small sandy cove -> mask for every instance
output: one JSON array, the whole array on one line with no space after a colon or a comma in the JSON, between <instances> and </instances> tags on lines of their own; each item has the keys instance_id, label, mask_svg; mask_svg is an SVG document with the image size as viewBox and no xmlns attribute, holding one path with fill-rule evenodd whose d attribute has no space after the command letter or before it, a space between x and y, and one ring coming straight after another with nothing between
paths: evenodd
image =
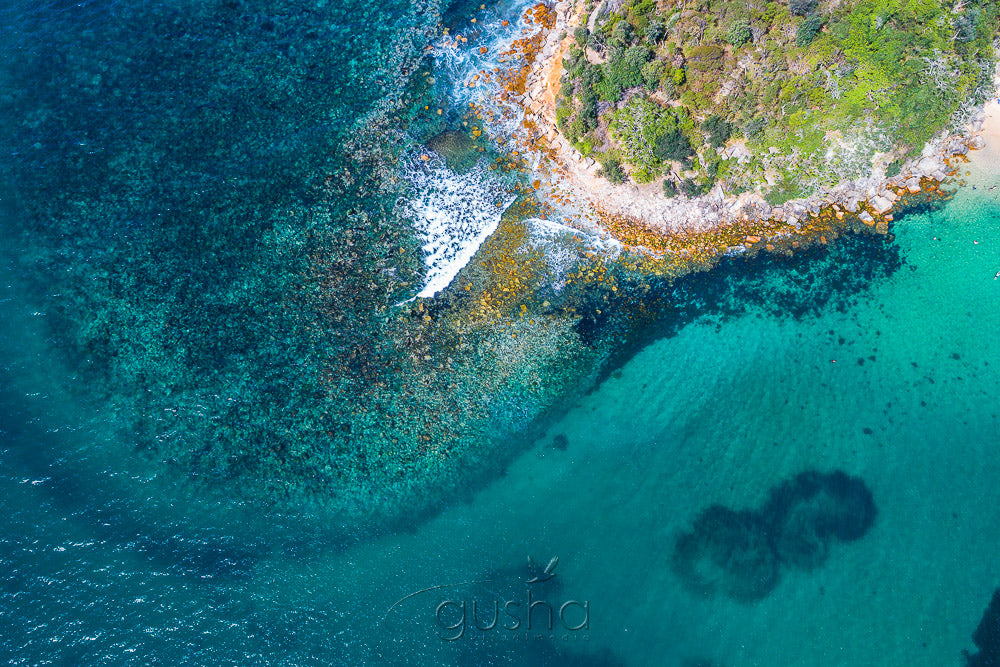
<instances>
[{"instance_id":1,"label":"small sandy cove","mask_svg":"<svg viewBox=\"0 0 1000 667\"><path fill-rule=\"evenodd\" d=\"M985 117L981 129L978 133L985 141L984 147L980 150L974 151L969 154L969 158L972 174L969 179L976 185L987 185L991 187L1000 183L1000 97L994 97L984 107ZM996 88L996 94L1000 96L1000 65L998 65L997 72L994 80Z\"/></svg>"}]
</instances>

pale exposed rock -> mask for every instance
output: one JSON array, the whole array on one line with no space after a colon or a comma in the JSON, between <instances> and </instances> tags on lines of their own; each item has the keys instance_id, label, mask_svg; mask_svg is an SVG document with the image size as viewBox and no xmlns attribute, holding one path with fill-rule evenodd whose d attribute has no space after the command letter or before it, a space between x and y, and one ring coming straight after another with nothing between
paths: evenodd
<instances>
[{"instance_id":1,"label":"pale exposed rock","mask_svg":"<svg viewBox=\"0 0 1000 667\"><path fill-rule=\"evenodd\" d=\"M859 219L865 223L870 225L874 222L874 218L866 211L862 211L860 215L859 214Z\"/></svg>"},{"instance_id":2,"label":"pale exposed rock","mask_svg":"<svg viewBox=\"0 0 1000 667\"><path fill-rule=\"evenodd\" d=\"M931 157L925 157L920 159L915 167L916 173L927 175L932 173L939 168L940 164L937 160Z\"/></svg>"},{"instance_id":3,"label":"pale exposed rock","mask_svg":"<svg viewBox=\"0 0 1000 667\"><path fill-rule=\"evenodd\" d=\"M735 158L738 160L752 156L750 152L746 147L744 140L733 140L731 145L722 151L721 155L725 158L730 159Z\"/></svg>"},{"instance_id":4,"label":"pale exposed rock","mask_svg":"<svg viewBox=\"0 0 1000 667\"><path fill-rule=\"evenodd\" d=\"M877 196L870 200L870 203L873 209L880 215L884 214L892 208L893 203L885 197Z\"/></svg>"}]
</instances>

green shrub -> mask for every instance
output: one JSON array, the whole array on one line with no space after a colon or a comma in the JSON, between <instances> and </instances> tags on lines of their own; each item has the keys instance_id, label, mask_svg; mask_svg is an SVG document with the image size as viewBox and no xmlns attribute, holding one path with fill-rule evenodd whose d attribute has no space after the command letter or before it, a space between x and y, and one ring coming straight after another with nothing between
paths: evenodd
<instances>
[{"instance_id":1,"label":"green shrub","mask_svg":"<svg viewBox=\"0 0 1000 667\"><path fill-rule=\"evenodd\" d=\"M642 68L642 76L646 86L651 90L656 90L661 87L661 82L665 77L667 73L667 66L662 60L654 59L646 63Z\"/></svg>"},{"instance_id":2,"label":"green shrub","mask_svg":"<svg viewBox=\"0 0 1000 667\"><path fill-rule=\"evenodd\" d=\"M665 179L662 183L663 195L668 198L676 196L677 192L677 188L674 182L669 179Z\"/></svg>"},{"instance_id":3,"label":"green shrub","mask_svg":"<svg viewBox=\"0 0 1000 667\"><path fill-rule=\"evenodd\" d=\"M662 40L666 35L667 32L665 23L660 19L655 19L649 23L645 30L645 38L648 43L652 44L656 44Z\"/></svg>"},{"instance_id":4,"label":"green shrub","mask_svg":"<svg viewBox=\"0 0 1000 667\"><path fill-rule=\"evenodd\" d=\"M598 174L604 177L611 182L615 184L621 184L627 182L627 177L619 161L612 157L606 157Z\"/></svg>"},{"instance_id":5,"label":"green shrub","mask_svg":"<svg viewBox=\"0 0 1000 667\"><path fill-rule=\"evenodd\" d=\"M716 115L712 115L703 122L701 128L707 135L710 145L716 148L723 146L730 137L732 133L732 126L724 119Z\"/></svg>"},{"instance_id":6,"label":"green shrub","mask_svg":"<svg viewBox=\"0 0 1000 667\"><path fill-rule=\"evenodd\" d=\"M683 160L692 152L690 144L682 129L679 112L671 108L663 108L647 99L635 95L626 106L612 114L609 119L609 134L621 148L623 158L637 170L645 168L651 173L659 171L664 161L671 160Z\"/></svg>"},{"instance_id":7,"label":"green shrub","mask_svg":"<svg viewBox=\"0 0 1000 667\"><path fill-rule=\"evenodd\" d=\"M700 183L692 179L683 179L679 184L678 188L682 193L691 197L695 197L707 193L711 188L711 184Z\"/></svg>"},{"instance_id":8,"label":"green shrub","mask_svg":"<svg viewBox=\"0 0 1000 667\"><path fill-rule=\"evenodd\" d=\"M735 49L747 43L751 40L752 36L750 25L745 19L737 19L730 27L728 31L727 38L730 43Z\"/></svg>"},{"instance_id":9,"label":"green shrub","mask_svg":"<svg viewBox=\"0 0 1000 667\"><path fill-rule=\"evenodd\" d=\"M799 26L796 35L796 45L800 47L808 46L812 42L823 27L824 21L822 17L815 13L807 16Z\"/></svg>"},{"instance_id":10,"label":"green shrub","mask_svg":"<svg viewBox=\"0 0 1000 667\"><path fill-rule=\"evenodd\" d=\"M633 172L632 176L636 183L645 184L649 183L654 179L654 175L648 167L644 166Z\"/></svg>"},{"instance_id":11,"label":"green shrub","mask_svg":"<svg viewBox=\"0 0 1000 667\"><path fill-rule=\"evenodd\" d=\"M677 87L672 78L668 72L662 79L661 77L659 88L663 95L669 100L675 99L677 95Z\"/></svg>"},{"instance_id":12,"label":"green shrub","mask_svg":"<svg viewBox=\"0 0 1000 667\"><path fill-rule=\"evenodd\" d=\"M628 11L630 20L634 21L641 17L645 17L656 10L656 0L639 0L638 2L634 2Z\"/></svg>"},{"instance_id":13,"label":"green shrub","mask_svg":"<svg viewBox=\"0 0 1000 667\"><path fill-rule=\"evenodd\" d=\"M645 46L634 46L627 49L615 49L611 54L607 63L603 66L604 80L598 87L600 98L609 101L616 101L626 89L643 85L643 67L651 58L651 53Z\"/></svg>"},{"instance_id":14,"label":"green shrub","mask_svg":"<svg viewBox=\"0 0 1000 667\"><path fill-rule=\"evenodd\" d=\"M582 136L588 132L590 128L585 120L578 115L577 114L569 123L565 131L566 137L571 143L576 143Z\"/></svg>"},{"instance_id":15,"label":"green shrub","mask_svg":"<svg viewBox=\"0 0 1000 667\"><path fill-rule=\"evenodd\" d=\"M719 176L722 161L720 156L715 151L710 149L705 155L704 158L703 170L707 177L713 181Z\"/></svg>"},{"instance_id":16,"label":"green shrub","mask_svg":"<svg viewBox=\"0 0 1000 667\"><path fill-rule=\"evenodd\" d=\"M558 127L562 130L566 129L567 122L573 111L572 107L566 104L559 104L556 109L556 122Z\"/></svg>"},{"instance_id":17,"label":"green shrub","mask_svg":"<svg viewBox=\"0 0 1000 667\"><path fill-rule=\"evenodd\" d=\"M757 140L761 138L767 123L766 119L762 118L753 118L745 123L743 127L743 133L746 138L752 140Z\"/></svg>"},{"instance_id":18,"label":"green shrub","mask_svg":"<svg viewBox=\"0 0 1000 667\"><path fill-rule=\"evenodd\" d=\"M688 56L688 67L696 71L706 72L711 71L718 71L723 68L725 51L722 46L715 44L694 47Z\"/></svg>"},{"instance_id":19,"label":"green shrub","mask_svg":"<svg viewBox=\"0 0 1000 667\"><path fill-rule=\"evenodd\" d=\"M613 45L620 47L625 47L631 44L635 35L632 27L630 23L626 21L620 21L614 28L611 35L611 41Z\"/></svg>"},{"instance_id":20,"label":"green shrub","mask_svg":"<svg viewBox=\"0 0 1000 667\"><path fill-rule=\"evenodd\" d=\"M818 0L790 0L789 7L790 12L794 15L801 16L805 16L815 10L818 4Z\"/></svg>"},{"instance_id":21,"label":"green shrub","mask_svg":"<svg viewBox=\"0 0 1000 667\"><path fill-rule=\"evenodd\" d=\"M681 161L690 156L692 152L692 147L686 136L681 132L679 128L674 128L657 135L654 141L654 154L656 158L662 162L671 161Z\"/></svg>"},{"instance_id":22,"label":"green shrub","mask_svg":"<svg viewBox=\"0 0 1000 667\"><path fill-rule=\"evenodd\" d=\"M588 124L588 128L593 129L597 124L597 105L598 97L596 92L591 89L587 89L580 95L580 107L577 115Z\"/></svg>"}]
</instances>

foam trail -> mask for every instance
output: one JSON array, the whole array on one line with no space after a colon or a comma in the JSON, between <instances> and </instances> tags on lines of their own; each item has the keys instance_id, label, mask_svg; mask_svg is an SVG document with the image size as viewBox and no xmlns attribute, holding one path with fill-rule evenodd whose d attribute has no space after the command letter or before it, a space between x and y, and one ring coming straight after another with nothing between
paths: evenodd
<instances>
[{"instance_id":1,"label":"foam trail","mask_svg":"<svg viewBox=\"0 0 1000 667\"><path fill-rule=\"evenodd\" d=\"M503 70L511 67L511 57L501 55L512 47L514 41L540 29L525 23L523 14L536 0L512 0L481 14L473 31L468 34L469 43L459 43L449 37L436 44L432 52L435 62L434 69L439 81L439 93L465 106L471 103L494 112L492 119L483 119L491 136L507 138L519 128L523 117L523 108L514 104L499 104L496 99L499 89L496 81L469 86L479 72L491 72L495 68ZM488 47L486 53L479 53L482 46Z\"/></svg>"},{"instance_id":2,"label":"foam trail","mask_svg":"<svg viewBox=\"0 0 1000 667\"><path fill-rule=\"evenodd\" d=\"M414 195L401 202L402 210L410 217L424 245L425 263L428 269L425 285L413 299L432 297L448 286L497 227L503 211L516 197L506 194L496 196L502 190L496 177L480 165L466 174L459 174L447 168L439 157L434 154L428 162L411 161L405 177L412 184ZM517 103L499 101L500 80L486 73L520 67L520 57L508 53L515 41L542 29L526 22L522 14L535 0L507 0L501 6L478 15L476 24L469 26L463 35L447 35L433 45L435 85L439 95L463 108L470 104L484 111L481 122L490 137L508 139L520 130L525 110ZM534 219L527 221L533 231L529 243L545 252L560 284L564 275L580 259L581 249L616 254L621 248L613 239L606 239L597 229L591 232L545 220Z\"/></svg>"},{"instance_id":3,"label":"foam trail","mask_svg":"<svg viewBox=\"0 0 1000 667\"><path fill-rule=\"evenodd\" d=\"M572 238L591 250L603 252L610 255L614 255L621 250L622 246L620 242L609 235L603 234L600 228L584 229L564 224L554 220L533 218L524 221L531 226L531 237L537 248L547 243Z\"/></svg>"},{"instance_id":4,"label":"foam trail","mask_svg":"<svg viewBox=\"0 0 1000 667\"><path fill-rule=\"evenodd\" d=\"M558 294L565 285L566 276L588 252L597 252L609 257L617 257L623 247L616 239L601 234L599 230L586 230L569 226L552 220L532 218L525 221L529 225L530 235L526 243L531 247L544 251L547 263L555 276L551 286Z\"/></svg>"},{"instance_id":5,"label":"foam trail","mask_svg":"<svg viewBox=\"0 0 1000 667\"><path fill-rule=\"evenodd\" d=\"M400 202L403 211L410 217L419 236L423 242L424 260L428 270L424 286L414 298L429 298L444 290L471 259L485 240L497 229L503 212L516 198L480 165L466 173L460 174L449 169L439 157L433 156L429 162L415 162L405 175L413 187L413 195Z\"/></svg>"}]
</instances>

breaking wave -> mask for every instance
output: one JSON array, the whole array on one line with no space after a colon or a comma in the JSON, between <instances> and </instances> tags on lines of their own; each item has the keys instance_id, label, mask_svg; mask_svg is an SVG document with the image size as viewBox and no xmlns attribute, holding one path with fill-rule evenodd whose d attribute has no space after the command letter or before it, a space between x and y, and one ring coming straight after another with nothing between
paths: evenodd
<instances>
[{"instance_id":1,"label":"breaking wave","mask_svg":"<svg viewBox=\"0 0 1000 667\"><path fill-rule=\"evenodd\" d=\"M544 251L547 262L554 275L552 286L557 293L564 287L567 274L571 272L586 253L600 253L612 258L617 257L622 248L621 243L598 229L586 230L564 224L553 220L532 218L525 221L529 226L531 232L527 242L533 248Z\"/></svg>"},{"instance_id":2,"label":"breaking wave","mask_svg":"<svg viewBox=\"0 0 1000 667\"><path fill-rule=\"evenodd\" d=\"M448 168L440 157L430 153L428 161L413 160L405 176L412 186L412 195L400 202L401 210L410 218L423 244L424 260L427 270L424 286L414 298L432 297L447 287L474 255L482 244L497 228L503 213L516 197L480 164L466 173L459 174Z\"/></svg>"}]
</instances>

